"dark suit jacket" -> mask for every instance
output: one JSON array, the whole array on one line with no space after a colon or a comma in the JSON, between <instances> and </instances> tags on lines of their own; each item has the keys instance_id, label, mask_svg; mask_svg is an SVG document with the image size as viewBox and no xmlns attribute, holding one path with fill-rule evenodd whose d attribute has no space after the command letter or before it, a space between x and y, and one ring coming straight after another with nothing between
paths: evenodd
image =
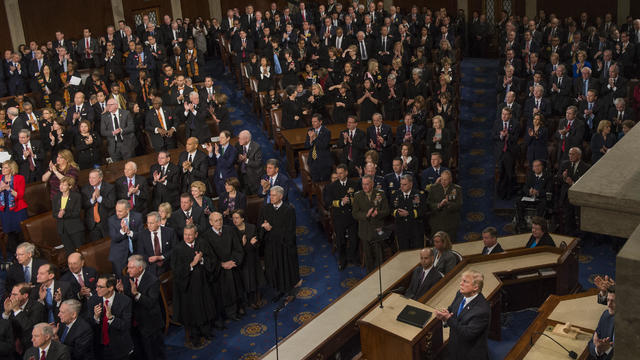
<instances>
[{"instance_id":1,"label":"dark suit jacket","mask_svg":"<svg viewBox=\"0 0 640 360\"><path fill-rule=\"evenodd\" d=\"M557 130L554 136L558 143L558 156L563 160L567 158L570 148L574 147L578 147L582 149L582 145L584 138L585 126L583 121L577 118L573 120L573 123L567 134L565 134L565 139L560 139L560 134ZM567 127L568 122L569 121L565 118L559 121L558 129L563 129ZM562 144L564 140L565 146L564 153L562 150Z\"/></svg>"},{"instance_id":2,"label":"dark suit jacket","mask_svg":"<svg viewBox=\"0 0 640 360\"><path fill-rule=\"evenodd\" d=\"M602 314L599 320L596 330L597 335L598 334L599 339L610 338L613 342L614 338L614 318L616 318L607 311L609 310L605 310ZM614 350L610 351L608 354L604 353L599 355L596 354L595 344L593 342L593 336L588 343L588 347L591 357L598 360L609 360L614 358Z\"/></svg>"},{"instance_id":3,"label":"dark suit jacket","mask_svg":"<svg viewBox=\"0 0 640 360\"><path fill-rule=\"evenodd\" d=\"M260 146L257 142L251 141L248 145L247 160L249 161L244 165L238 162L238 168L241 174L246 171L248 186L253 193L257 193L259 189L260 177L263 173L262 151ZM236 148L238 154L242 154L243 150L239 143Z\"/></svg>"},{"instance_id":4,"label":"dark suit jacket","mask_svg":"<svg viewBox=\"0 0 640 360\"><path fill-rule=\"evenodd\" d=\"M35 168L32 172L30 169L29 160L23 158L22 154L25 147L16 140L13 147L14 156L12 157L18 165L19 169L18 173L24 177L27 183L39 180L45 168L44 169L46 158L46 152L40 140L31 139L30 142L34 156Z\"/></svg>"},{"instance_id":5,"label":"dark suit jacket","mask_svg":"<svg viewBox=\"0 0 640 360\"><path fill-rule=\"evenodd\" d=\"M32 346L32 332L34 325L38 324L38 323L47 321L46 311L44 306L35 299L30 298L25 305L24 310L15 315L12 312L9 318L12 324L15 338L20 340L24 349Z\"/></svg>"},{"instance_id":6,"label":"dark suit jacket","mask_svg":"<svg viewBox=\"0 0 640 360\"><path fill-rule=\"evenodd\" d=\"M577 168L574 172L574 168L571 162L567 161L560 164L557 176L560 177L561 184L560 193L560 201L564 200L567 196L568 190L570 187L570 185L563 181L562 177L565 170L567 171L567 176L571 178L574 183L583 175L585 174L590 167L590 165L584 161L580 160L578 164Z\"/></svg>"},{"instance_id":7,"label":"dark suit jacket","mask_svg":"<svg viewBox=\"0 0 640 360\"><path fill-rule=\"evenodd\" d=\"M149 136L154 150L159 151L170 145L175 146L176 133L175 132L172 138L163 137L155 132L155 128L162 128L156 109L150 109L145 116L145 129ZM165 108L161 108L163 114L163 118L167 131L172 128L176 129L177 123L172 112Z\"/></svg>"},{"instance_id":8,"label":"dark suit jacket","mask_svg":"<svg viewBox=\"0 0 640 360\"><path fill-rule=\"evenodd\" d=\"M91 325L80 315L73 324L73 326L69 329L63 344L67 346L69 351L71 360L94 360L93 330ZM62 336L65 329L61 323L57 334L60 339Z\"/></svg>"},{"instance_id":9,"label":"dark suit jacket","mask_svg":"<svg viewBox=\"0 0 640 360\"><path fill-rule=\"evenodd\" d=\"M501 139L500 134L504 127L501 120L495 122L493 132L495 160L498 161L503 152L506 141L506 152L511 153L514 157L518 152L519 148L518 143L519 134L520 132L518 122L512 119L508 122L508 137Z\"/></svg>"},{"instance_id":10,"label":"dark suit jacket","mask_svg":"<svg viewBox=\"0 0 640 360\"><path fill-rule=\"evenodd\" d=\"M532 122L533 116L533 110L535 106L535 97L530 97L525 101L524 111L523 115L527 118L527 125L529 128ZM551 115L552 111L552 107L551 103L549 99L542 97L540 104L540 111L544 116L546 118Z\"/></svg>"},{"instance_id":11,"label":"dark suit jacket","mask_svg":"<svg viewBox=\"0 0 640 360\"><path fill-rule=\"evenodd\" d=\"M309 135L306 136L305 144L305 148L309 149L308 163L309 165L312 179L319 179L330 174L324 174L327 172L331 173L331 167L333 163L333 160L330 149L331 135L331 131L324 126L321 126L317 136L313 142L310 141ZM316 159L313 159L314 150L316 154ZM308 129L312 130L313 128Z\"/></svg>"},{"instance_id":12,"label":"dark suit jacket","mask_svg":"<svg viewBox=\"0 0 640 360\"><path fill-rule=\"evenodd\" d=\"M108 232L107 220L114 212L116 200L116 195L114 186L102 180L100 187L100 196L102 196L102 201L98 203L98 210L101 220L100 224L103 228L104 233ZM95 204L92 204L90 200L94 191L93 187L89 184L87 184L81 188L82 200L82 206L85 210L85 214L84 218L85 224L89 230L92 230L96 224L93 214L93 208Z\"/></svg>"},{"instance_id":13,"label":"dark suit jacket","mask_svg":"<svg viewBox=\"0 0 640 360\"><path fill-rule=\"evenodd\" d=\"M195 114L189 111L185 114L184 107L180 108L179 105L176 111L181 121L185 123L185 128L187 136L194 136L198 138L200 145L206 142L210 142L211 134L207 120L209 114L203 105L198 105L198 107L194 108ZM189 98L186 94L185 99Z\"/></svg>"},{"instance_id":14,"label":"dark suit jacket","mask_svg":"<svg viewBox=\"0 0 640 360\"><path fill-rule=\"evenodd\" d=\"M485 255L500 253L504 252L504 251L500 244L498 243L497 242L495 246L490 253L487 252L488 250L487 246L483 247L482 254Z\"/></svg>"},{"instance_id":15,"label":"dark suit jacket","mask_svg":"<svg viewBox=\"0 0 640 360\"><path fill-rule=\"evenodd\" d=\"M56 340L52 340L46 355L46 360L70 360L70 353L67 347ZM41 352L39 348L31 347L25 353L23 357L24 360L36 359L40 359L40 352Z\"/></svg>"},{"instance_id":16,"label":"dark suit jacket","mask_svg":"<svg viewBox=\"0 0 640 360\"><path fill-rule=\"evenodd\" d=\"M547 172L543 170L540 178L538 179L533 171L528 172L525 184L523 188L523 192L528 195L529 193L529 189L533 188L538 191L541 198L544 198L546 193L551 191L553 184L553 180L551 176Z\"/></svg>"},{"instance_id":17,"label":"dark suit jacket","mask_svg":"<svg viewBox=\"0 0 640 360\"><path fill-rule=\"evenodd\" d=\"M357 166L362 165L364 158L364 154L368 149L367 136L364 131L357 128L356 129L351 143L344 140L344 135L345 133L348 137L349 129L342 130L338 139L337 146L343 149L340 159L341 163L347 164L349 163L348 159L349 151L351 151L352 159L351 161Z\"/></svg>"},{"instance_id":18,"label":"dark suit jacket","mask_svg":"<svg viewBox=\"0 0 640 360\"><path fill-rule=\"evenodd\" d=\"M549 246L556 247L555 243L549 234L550 233L544 233L544 234L539 241L535 246L535 247L540 246ZM525 246L527 248L531 247L531 246L535 241L535 239L532 234L529 240Z\"/></svg>"},{"instance_id":19,"label":"dark suit jacket","mask_svg":"<svg viewBox=\"0 0 640 360\"><path fill-rule=\"evenodd\" d=\"M71 234L84 231L84 225L80 217L82 206L82 196L77 192L70 190L64 214L62 218L58 218L58 214L61 207L62 192L58 192L54 197L52 201L52 215L56 220L58 234Z\"/></svg>"},{"instance_id":20,"label":"dark suit jacket","mask_svg":"<svg viewBox=\"0 0 640 360\"><path fill-rule=\"evenodd\" d=\"M0 317L0 358L11 360L13 355L15 347L15 343L13 331L12 326L10 320L6 320Z\"/></svg>"},{"instance_id":21,"label":"dark suit jacket","mask_svg":"<svg viewBox=\"0 0 640 360\"><path fill-rule=\"evenodd\" d=\"M70 299L75 299L78 297L74 293L71 284L65 281L61 280L54 280L53 287L54 285L54 292L52 293L52 297L59 289L62 296L61 302ZM45 308L45 315L48 311L52 311L54 316L55 321L58 322L59 320L58 314L59 308L54 299L50 307L46 302L43 304ZM31 291L30 298L38 300L39 294L40 284L37 284Z\"/></svg>"},{"instance_id":22,"label":"dark suit jacket","mask_svg":"<svg viewBox=\"0 0 640 360\"><path fill-rule=\"evenodd\" d=\"M171 228L165 227L160 227L158 231L160 232L161 249L161 253L164 258L162 266L158 266L158 262L150 263L147 268L152 273L156 275L166 272L170 269L170 259L173 246L178 242L175 231ZM136 253L141 254L148 263L148 257L155 256L153 241L153 237L150 231L146 230L146 229L136 234L136 240L137 248Z\"/></svg>"},{"instance_id":23,"label":"dark suit jacket","mask_svg":"<svg viewBox=\"0 0 640 360\"><path fill-rule=\"evenodd\" d=\"M457 314L459 306L464 298L459 291L447 311L455 314L446 322L450 329L450 335L447 347L448 359L465 360L484 360L488 359L488 343L487 343L489 328L491 311L489 303L481 293L476 296L472 301L464 305L463 309Z\"/></svg>"},{"instance_id":24,"label":"dark suit jacket","mask_svg":"<svg viewBox=\"0 0 640 360\"><path fill-rule=\"evenodd\" d=\"M136 147L137 143L135 135L135 127L133 117L129 111L125 110L118 110L117 113L120 127L123 131L119 134L123 136L123 143L120 145L126 148L132 149ZM100 134L102 137L107 139L108 145L108 153L112 155L115 151L115 143L116 145L115 137L111 134L114 130L111 112L107 112L101 116L100 130Z\"/></svg>"},{"instance_id":25,"label":"dark suit jacket","mask_svg":"<svg viewBox=\"0 0 640 360\"><path fill-rule=\"evenodd\" d=\"M452 269L456 266L458 262L458 258L453 252L449 251L444 251L441 255L440 260L434 265L434 269L445 275ZM438 251L434 249L434 259L437 257Z\"/></svg>"},{"instance_id":26,"label":"dark suit jacket","mask_svg":"<svg viewBox=\"0 0 640 360\"><path fill-rule=\"evenodd\" d=\"M6 285L7 293L11 291L13 286L19 283L25 282L23 266L16 262L11 265L7 271ZM32 258L32 268L30 269L31 275L31 284L37 284L37 272L39 267L44 264L49 263L42 259L36 258Z\"/></svg>"},{"instance_id":27,"label":"dark suit jacket","mask_svg":"<svg viewBox=\"0 0 640 360\"><path fill-rule=\"evenodd\" d=\"M199 180L207 184L208 182L208 168L209 164L208 157L203 151L197 151L193 157L192 162L192 170L188 172L184 172L182 166L183 163L188 160L189 154L185 151L180 154L178 162L178 167L182 177L181 184L181 191L190 193L190 184L195 181Z\"/></svg>"},{"instance_id":28,"label":"dark suit jacket","mask_svg":"<svg viewBox=\"0 0 640 360\"><path fill-rule=\"evenodd\" d=\"M138 79L138 73L139 69L137 67L139 63L140 54L134 52L133 54L130 53L126 60L125 67L129 75L133 79ZM155 61L153 57L149 51L143 50L143 58L142 62L146 67L147 70L153 70L155 67Z\"/></svg>"},{"instance_id":29,"label":"dark suit jacket","mask_svg":"<svg viewBox=\"0 0 640 360\"><path fill-rule=\"evenodd\" d=\"M284 190L284 194L283 201L287 201L289 185L289 178L283 173L278 172L276 179L273 185L274 186L281 186ZM267 195L270 195L268 190L267 193L263 193L262 188L260 185L260 190L258 194L261 197L265 197L265 203ZM269 177L265 174L260 178L269 181Z\"/></svg>"},{"instance_id":30,"label":"dark suit jacket","mask_svg":"<svg viewBox=\"0 0 640 360\"><path fill-rule=\"evenodd\" d=\"M124 358L131 352L133 345L130 333L130 329L132 322L132 304L130 299L126 296L116 292L114 296L113 304L109 304L111 308L111 312L114 318L108 326L108 332L110 343L106 347L101 343L102 335L102 318L97 323L94 318L94 307L99 304L104 304L104 299L96 295L90 298L87 303L87 320L93 327L95 343L96 353L98 357L104 359L115 358L119 359Z\"/></svg>"},{"instance_id":31,"label":"dark suit jacket","mask_svg":"<svg viewBox=\"0 0 640 360\"><path fill-rule=\"evenodd\" d=\"M161 173L161 167L158 163L151 165L149 172L148 183L151 188L151 205L150 209L156 210L160 204L164 202L169 202L172 206L172 208L177 208L179 204L179 200L181 185L180 183L182 170L176 165L170 162L167 166L167 169L165 173L166 177L166 184L160 183L153 184L153 176L154 172Z\"/></svg>"},{"instance_id":32,"label":"dark suit jacket","mask_svg":"<svg viewBox=\"0 0 640 360\"><path fill-rule=\"evenodd\" d=\"M121 221L115 214L108 218L109 234L111 239L111 243L108 260L113 263L126 265L127 260L129 253L128 236L120 234L121 225ZM133 241L134 253L136 248L135 239L135 234L143 230L143 222L141 214L130 210L129 215L129 229L133 232L132 243Z\"/></svg>"},{"instance_id":33,"label":"dark suit jacket","mask_svg":"<svg viewBox=\"0 0 640 360\"><path fill-rule=\"evenodd\" d=\"M97 271L93 268L86 266L82 268L82 275L85 287L91 289L92 294L95 294L96 287L98 276ZM81 289L76 277L69 271L67 271L61 275L60 279L70 284L73 294L77 296Z\"/></svg>"},{"instance_id":34,"label":"dark suit jacket","mask_svg":"<svg viewBox=\"0 0 640 360\"><path fill-rule=\"evenodd\" d=\"M215 152L212 157L208 157L209 166L215 166L213 178L214 183L218 183L223 182L229 177L237 177L237 174L234 165L237 155L237 151L235 147L229 143L225 151L218 157L216 157ZM220 147L220 152L222 152L222 147Z\"/></svg>"},{"instance_id":35,"label":"dark suit jacket","mask_svg":"<svg viewBox=\"0 0 640 360\"><path fill-rule=\"evenodd\" d=\"M76 105L73 103L67 108L66 123L68 127L72 126L77 129L81 120L87 120L94 124L95 116L94 111L92 107L88 102L84 102L82 106L80 113L80 118L73 124L73 116L76 112Z\"/></svg>"},{"instance_id":36,"label":"dark suit jacket","mask_svg":"<svg viewBox=\"0 0 640 360\"><path fill-rule=\"evenodd\" d=\"M422 280L423 274L423 270L422 266L418 266L413 272L409 286L406 291L404 295L408 298L415 300L417 300L423 295L434 285L441 279L442 279L443 275L433 267L429 271L423 282Z\"/></svg>"},{"instance_id":37,"label":"dark suit jacket","mask_svg":"<svg viewBox=\"0 0 640 360\"><path fill-rule=\"evenodd\" d=\"M133 208L131 210L145 215L148 211L149 187L146 179L140 175L135 175L134 186L139 186L138 190L141 192L137 195L133 194L134 204ZM116 195L116 200L129 200L128 191L128 178L125 176L117 178L114 184Z\"/></svg>"},{"instance_id":38,"label":"dark suit jacket","mask_svg":"<svg viewBox=\"0 0 640 360\"><path fill-rule=\"evenodd\" d=\"M180 207L174 211L168 221L169 225L167 225L175 230L180 241L182 241L183 235L183 231L186 225L186 221L187 219L184 211ZM192 206L191 213L191 217L193 220L193 224L197 226L197 230L199 234L202 234L209 225L208 220L201 207Z\"/></svg>"},{"instance_id":39,"label":"dark suit jacket","mask_svg":"<svg viewBox=\"0 0 640 360\"><path fill-rule=\"evenodd\" d=\"M391 150L391 146L393 145L393 136L391 127L388 125L383 123L381 126L381 136L383 139L382 152L386 152ZM374 144L376 144L377 138L376 133L376 129L374 125L372 125L367 128L367 144L368 146L372 140Z\"/></svg>"},{"instance_id":40,"label":"dark suit jacket","mask_svg":"<svg viewBox=\"0 0 640 360\"><path fill-rule=\"evenodd\" d=\"M156 275L149 271L145 271L141 279L138 284L138 290L140 297L136 300L131 291L130 277L126 276L122 282L124 290L123 294L130 298L132 302L132 314L135 325L144 337L160 334L163 324L163 319L160 307L160 283ZM157 344L159 347L163 344Z\"/></svg>"}]
</instances>

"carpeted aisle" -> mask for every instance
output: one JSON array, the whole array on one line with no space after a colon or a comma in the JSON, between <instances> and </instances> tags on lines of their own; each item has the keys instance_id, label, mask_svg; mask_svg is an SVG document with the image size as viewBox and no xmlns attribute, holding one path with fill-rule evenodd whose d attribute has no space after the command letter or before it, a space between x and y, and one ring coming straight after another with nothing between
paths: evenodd
<instances>
[{"instance_id":1,"label":"carpeted aisle","mask_svg":"<svg viewBox=\"0 0 640 360\"><path fill-rule=\"evenodd\" d=\"M293 180L290 186L289 199L296 208L297 224L297 237L300 271L303 283L296 300L281 311L279 316L278 336L282 339L336 299L365 275L364 269L357 267L350 267L342 272L338 272L336 259L331 253L331 247L316 220L307 200L302 197ZM214 341L204 349L197 351L184 348L184 329L172 326L165 341L168 348L168 358L173 360L202 359L255 359L272 347L275 339L273 311L276 305L270 303L258 311L248 308L246 316L240 322L226 322L227 329L222 332L216 331ZM253 140L262 145L263 159L276 158L285 162L285 157L277 152L261 127L261 119L251 112L251 105L240 91L236 91L236 84L230 74L222 74L223 67L220 61L212 61L207 66L207 73L214 74L216 87L229 96L228 106L235 134L244 129L251 131ZM269 301L275 293L269 292L262 296ZM281 165L281 171L287 168L285 163Z\"/></svg>"}]
</instances>

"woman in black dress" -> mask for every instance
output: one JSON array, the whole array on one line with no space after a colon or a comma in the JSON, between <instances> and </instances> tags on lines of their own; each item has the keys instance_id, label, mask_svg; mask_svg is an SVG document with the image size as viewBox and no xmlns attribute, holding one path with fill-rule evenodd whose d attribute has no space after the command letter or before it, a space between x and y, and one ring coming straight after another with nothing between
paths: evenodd
<instances>
[{"instance_id":1,"label":"woman in black dress","mask_svg":"<svg viewBox=\"0 0 640 360\"><path fill-rule=\"evenodd\" d=\"M49 136L52 130L54 120L56 117L56 112L51 108L47 107L42 110L42 119L40 123L40 139L43 139L42 144L45 151L49 151L51 148L50 141L44 139L50 139Z\"/></svg>"},{"instance_id":2,"label":"woman in black dress","mask_svg":"<svg viewBox=\"0 0 640 360\"><path fill-rule=\"evenodd\" d=\"M321 85L317 83L311 86L311 95L307 100L309 104L313 114L318 113L326 117L326 110L325 106L327 102L327 98L324 94Z\"/></svg>"},{"instance_id":3,"label":"woman in black dress","mask_svg":"<svg viewBox=\"0 0 640 360\"><path fill-rule=\"evenodd\" d=\"M214 109L212 117L217 123L219 132L226 130L233 134L233 127L232 127L227 106L228 98L226 94L218 92L214 96Z\"/></svg>"},{"instance_id":4,"label":"woman in black dress","mask_svg":"<svg viewBox=\"0 0 640 360\"><path fill-rule=\"evenodd\" d=\"M41 104L45 107L52 107L55 99L59 98L61 86L60 78L55 75L48 64L43 64L41 70L35 78L36 85L35 90L38 94L38 98L41 99Z\"/></svg>"},{"instance_id":5,"label":"woman in black dress","mask_svg":"<svg viewBox=\"0 0 640 360\"><path fill-rule=\"evenodd\" d=\"M291 85L286 88L286 98L282 104L282 129L291 129L298 128L302 127L303 121L299 121L302 119L302 109L299 104L296 100L296 91L295 86Z\"/></svg>"},{"instance_id":6,"label":"woman in black dress","mask_svg":"<svg viewBox=\"0 0 640 360\"><path fill-rule=\"evenodd\" d=\"M229 225L232 223L231 216L234 211L240 209L244 210L247 206L247 202L246 195L239 191L240 187L239 179L232 177L226 179L224 184L225 190L220 196L218 202L218 211L223 214L223 219L225 224Z\"/></svg>"},{"instance_id":7,"label":"woman in black dress","mask_svg":"<svg viewBox=\"0 0 640 360\"><path fill-rule=\"evenodd\" d=\"M298 73L300 70L299 65L293 58L292 52L290 50L286 50L284 53L285 60L282 65L282 86L285 88L291 85L296 85L299 81L299 77Z\"/></svg>"},{"instance_id":8,"label":"woman in black dress","mask_svg":"<svg viewBox=\"0 0 640 360\"><path fill-rule=\"evenodd\" d=\"M407 85L407 89L405 93L405 97L407 100L407 107L410 107L414 102L417 96L428 97L428 88L422 80L422 70L415 67L412 71L411 76L412 76Z\"/></svg>"},{"instance_id":9,"label":"woman in black dress","mask_svg":"<svg viewBox=\"0 0 640 360\"><path fill-rule=\"evenodd\" d=\"M548 156L547 144L548 136L548 131L544 124L543 115L541 114L536 114L533 118L533 127L528 129L525 135L525 140L527 147L527 160L531 169L534 160L541 160L546 163Z\"/></svg>"},{"instance_id":10,"label":"woman in black dress","mask_svg":"<svg viewBox=\"0 0 640 360\"><path fill-rule=\"evenodd\" d=\"M376 98L377 94L377 90L374 86L374 82L369 78L365 78L361 94L357 101L360 106L359 120L368 122L371 121L373 114L379 112L379 106L380 100Z\"/></svg>"},{"instance_id":11,"label":"woman in black dress","mask_svg":"<svg viewBox=\"0 0 640 360\"><path fill-rule=\"evenodd\" d=\"M445 128L445 123L442 116L437 115L433 117L432 123L432 127L428 130L426 138L427 149L428 149L427 159L431 159L431 153L436 152L440 153L442 155L443 163L446 167L448 163L450 153L451 137L449 130Z\"/></svg>"},{"instance_id":12,"label":"woman in black dress","mask_svg":"<svg viewBox=\"0 0 640 360\"><path fill-rule=\"evenodd\" d=\"M59 151L66 149L71 149L73 141L73 134L66 130L65 120L62 118L56 118L53 122L49 136L49 143L51 151L51 159L56 159Z\"/></svg>"},{"instance_id":13,"label":"woman in black dress","mask_svg":"<svg viewBox=\"0 0 640 360\"><path fill-rule=\"evenodd\" d=\"M97 133L91 129L91 123L87 120L81 120L79 127L79 131L75 138L75 142L76 158L81 170L88 169L101 165L101 140Z\"/></svg>"},{"instance_id":14,"label":"woman in black dress","mask_svg":"<svg viewBox=\"0 0 640 360\"><path fill-rule=\"evenodd\" d=\"M610 120L601 120L598 125L597 132L592 136L591 143L592 156L591 161L594 165L601 157L605 155L607 151L615 145L616 141L616 137L611 132L612 125Z\"/></svg>"},{"instance_id":15,"label":"woman in black dress","mask_svg":"<svg viewBox=\"0 0 640 360\"><path fill-rule=\"evenodd\" d=\"M236 233L241 240L244 251L244 259L241 265L241 272L243 283L247 298L252 308L258 309L266 304L261 298L260 289L265 283L265 279L259 258L259 248L260 244L257 238L256 226L245 222L245 215L244 210L239 209L234 211L232 217L234 226Z\"/></svg>"},{"instance_id":16,"label":"woman in black dress","mask_svg":"<svg viewBox=\"0 0 640 360\"><path fill-rule=\"evenodd\" d=\"M414 155L413 146L410 142L406 142L401 145L400 152L400 157L403 162L403 171L409 171L415 175L416 177L418 173L420 159Z\"/></svg>"},{"instance_id":17,"label":"woman in black dress","mask_svg":"<svg viewBox=\"0 0 640 360\"><path fill-rule=\"evenodd\" d=\"M268 91L273 88L273 79L271 69L269 64L269 60L265 57L261 57L259 69L255 75L258 80L258 92Z\"/></svg>"},{"instance_id":18,"label":"woman in black dress","mask_svg":"<svg viewBox=\"0 0 640 360\"><path fill-rule=\"evenodd\" d=\"M337 85L338 89L337 90L333 90L334 94L334 105L332 117L331 122L335 124L338 123L346 123L347 117L353 114L353 99L349 92L350 89L348 83L341 83L343 84Z\"/></svg>"}]
</instances>

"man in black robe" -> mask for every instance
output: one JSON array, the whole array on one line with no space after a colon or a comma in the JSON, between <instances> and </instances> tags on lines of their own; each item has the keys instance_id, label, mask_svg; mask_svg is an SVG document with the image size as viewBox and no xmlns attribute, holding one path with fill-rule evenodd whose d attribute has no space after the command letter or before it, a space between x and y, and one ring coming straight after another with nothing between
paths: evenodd
<instances>
[{"instance_id":1,"label":"man in black robe","mask_svg":"<svg viewBox=\"0 0 640 360\"><path fill-rule=\"evenodd\" d=\"M189 337L186 341L186 346L193 349L200 349L205 347L211 338L210 324L215 319L216 311L216 306L210 295L212 291L212 283L218 273L220 263L206 241L199 239L196 226L192 224L187 224L184 229L184 241L180 242L173 250L171 261L174 282L173 287L173 308L175 320L182 324L185 328Z\"/></svg>"},{"instance_id":2,"label":"man in black robe","mask_svg":"<svg viewBox=\"0 0 640 360\"><path fill-rule=\"evenodd\" d=\"M295 289L301 282L299 275L296 240L296 218L295 209L289 204L283 202L284 190L281 186L275 186L270 189L271 203L264 205L261 210L257 224L259 224L259 238L264 247L265 274L268 282L273 288L277 290L278 294L272 301L276 302L287 293L286 303L293 301L296 293Z\"/></svg>"},{"instance_id":3,"label":"man in black robe","mask_svg":"<svg viewBox=\"0 0 640 360\"><path fill-rule=\"evenodd\" d=\"M218 310L218 318L215 324L216 328L222 328L223 324L222 314L233 321L238 321L240 316L245 314L244 306L245 302L241 274L239 268L244 256L243 247L235 232L231 226L223 226L223 218L221 213L214 212L209 215L209 224L210 224L203 236L213 250L216 257L220 263L220 276L214 284L213 295L219 305Z\"/></svg>"}]
</instances>

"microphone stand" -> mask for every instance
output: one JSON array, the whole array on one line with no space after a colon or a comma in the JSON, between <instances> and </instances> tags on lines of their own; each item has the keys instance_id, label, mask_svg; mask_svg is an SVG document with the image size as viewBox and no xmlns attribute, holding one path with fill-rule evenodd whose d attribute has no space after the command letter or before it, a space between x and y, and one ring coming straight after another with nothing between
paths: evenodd
<instances>
[{"instance_id":1,"label":"microphone stand","mask_svg":"<svg viewBox=\"0 0 640 360\"><path fill-rule=\"evenodd\" d=\"M279 343L278 338L278 315L281 310L286 306L285 299L278 305L274 311L274 322L275 328L274 326L275 332L275 342L276 360L279 360L278 343Z\"/></svg>"},{"instance_id":2,"label":"microphone stand","mask_svg":"<svg viewBox=\"0 0 640 360\"><path fill-rule=\"evenodd\" d=\"M569 350L564 346L550 336L542 332L535 332L531 335L530 340L530 347L534 346L533 345L533 336L537 334L538 335L544 336L550 339L564 350L567 352L568 356L572 359L577 359L578 355L576 352Z\"/></svg>"}]
</instances>

